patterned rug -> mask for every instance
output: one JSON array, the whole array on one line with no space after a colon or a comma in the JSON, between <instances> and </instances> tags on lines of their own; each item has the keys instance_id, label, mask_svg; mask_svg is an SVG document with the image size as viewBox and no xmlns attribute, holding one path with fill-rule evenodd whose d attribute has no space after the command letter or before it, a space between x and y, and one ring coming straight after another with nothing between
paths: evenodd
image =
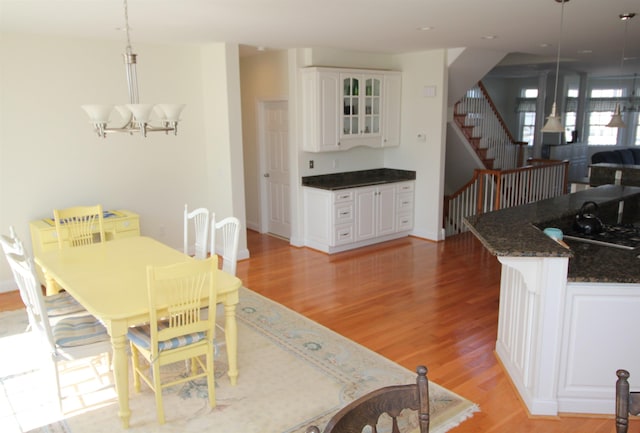
<instances>
[{"instance_id":1,"label":"patterned rug","mask_svg":"<svg viewBox=\"0 0 640 433\"><path fill-rule=\"evenodd\" d=\"M304 317L247 289L242 289L237 313L239 340L239 376L237 386L231 386L225 373L227 368L224 343L217 346L216 363L216 408L209 408L205 381L195 381L165 389L163 393L166 421L164 425L157 424L153 393L143 385L141 393L130 392L131 419L129 430L123 430L119 422L114 388L101 386L92 368L81 368L62 373L63 395L78 394L64 399L64 420L59 414L51 367L39 364L32 333L24 333L26 318L24 312L0 313L0 353L16 355L0 359L0 384L3 388L0 406L7 405L7 410L0 411L0 432L96 433L101 432L162 433L166 432L259 433L302 433L310 425L317 425L322 429L333 414L347 403L373 389L393 384L414 383L414 373ZM479 409L475 404L431 382L430 387L431 411L431 433L442 433L459 424ZM105 362L93 365L105 383L109 386L111 377ZM181 374L185 363L176 363L162 373L168 377ZM404 422L415 428L413 416L404 416Z\"/></svg>"}]
</instances>

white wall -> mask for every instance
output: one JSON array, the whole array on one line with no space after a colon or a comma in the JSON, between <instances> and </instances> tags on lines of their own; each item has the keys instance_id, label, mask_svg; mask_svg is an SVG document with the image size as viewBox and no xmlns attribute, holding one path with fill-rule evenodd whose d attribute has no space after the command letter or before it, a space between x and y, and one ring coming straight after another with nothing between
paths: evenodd
<instances>
[{"instance_id":1,"label":"white wall","mask_svg":"<svg viewBox=\"0 0 640 433\"><path fill-rule=\"evenodd\" d=\"M172 102L187 104L177 137L154 133L145 139L138 136L112 135L102 140L95 135L80 105L88 103L127 103L128 99L122 56L123 42L2 34L0 38L0 222L0 233L6 233L12 224L30 249L29 221L51 216L53 208L100 203L107 209L128 209L140 214L142 234L156 238L176 248L182 249L182 216L185 202L191 207L203 206L244 215L244 196L241 164L236 161L241 139L237 46L213 43L210 47L153 45L136 45L141 102L157 103ZM11 280L8 266L3 258L0 262L0 285ZM221 174L224 166L236 171L240 166L240 183L229 170ZM227 64L236 55L235 64ZM246 251L246 239L240 249Z\"/></svg>"},{"instance_id":2,"label":"white wall","mask_svg":"<svg viewBox=\"0 0 640 433\"><path fill-rule=\"evenodd\" d=\"M385 166L416 171L415 206L415 220L413 234L420 237L436 240L443 240L442 225L446 139L447 93L447 50L433 50L400 55L395 58L398 69L403 71L402 98L401 145L385 151ZM435 87L435 97L423 97L424 86ZM425 139L418 138L421 134Z\"/></svg>"}]
</instances>

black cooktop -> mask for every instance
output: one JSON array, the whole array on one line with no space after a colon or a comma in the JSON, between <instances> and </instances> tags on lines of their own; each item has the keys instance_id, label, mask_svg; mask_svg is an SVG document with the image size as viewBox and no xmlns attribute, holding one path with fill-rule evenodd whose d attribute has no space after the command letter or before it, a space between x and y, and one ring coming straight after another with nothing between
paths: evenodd
<instances>
[{"instance_id":1,"label":"black cooktop","mask_svg":"<svg viewBox=\"0 0 640 433\"><path fill-rule=\"evenodd\" d=\"M614 247L630 250L634 250L640 247L640 227L628 224L604 225L602 232L588 235L578 232L573 229L569 230L564 233L564 238L579 241Z\"/></svg>"}]
</instances>

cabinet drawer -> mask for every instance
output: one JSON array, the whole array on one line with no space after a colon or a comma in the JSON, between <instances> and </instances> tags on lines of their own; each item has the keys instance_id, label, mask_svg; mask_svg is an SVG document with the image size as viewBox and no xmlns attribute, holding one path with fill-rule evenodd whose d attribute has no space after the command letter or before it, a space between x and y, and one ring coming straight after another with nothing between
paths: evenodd
<instances>
[{"instance_id":1,"label":"cabinet drawer","mask_svg":"<svg viewBox=\"0 0 640 433\"><path fill-rule=\"evenodd\" d=\"M335 193L334 198L334 203L340 203L344 202L353 201L354 197L354 191L350 189L346 189L348 190L343 190Z\"/></svg>"},{"instance_id":2,"label":"cabinet drawer","mask_svg":"<svg viewBox=\"0 0 640 433\"><path fill-rule=\"evenodd\" d=\"M355 241L354 233L354 229L353 224L348 224L346 225L336 226L334 234L334 244L338 245L350 243Z\"/></svg>"},{"instance_id":3,"label":"cabinet drawer","mask_svg":"<svg viewBox=\"0 0 640 433\"><path fill-rule=\"evenodd\" d=\"M399 183L396 187L396 191L399 193L412 192L414 191L414 182L401 182L403 183Z\"/></svg>"},{"instance_id":4,"label":"cabinet drawer","mask_svg":"<svg viewBox=\"0 0 640 433\"><path fill-rule=\"evenodd\" d=\"M139 223L138 219L128 219L124 220L115 222L114 226L114 230L116 233L134 230L139 232Z\"/></svg>"},{"instance_id":5,"label":"cabinet drawer","mask_svg":"<svg viewBox=\"0 0 640 433\"><path fill-rule=\"evenodd\" d=\"M50 229L46 230L40 230L39 233L40 239L40 243L44 245L44 244L55 243L57 246L58 240L57 233L55 229Z\"/></svg>"},{"instance_id":6,"label":"cabinet drawer","mask_svg":"<svg viewBox=\"0 0 640 433\"><path fill-rule=\"evenodd\" d=\"M353 208L353 203L348 203L346 204L340 204L335 207L335 211L334 220L336 225L340 224L353 222L353 217L354 213Z\"/></svg>"},{"instance_id":7,"label":"cabinet drawer","mask_svg":"<svg viewBox=\"0 0 640 433\"><path fill-rule=\"evenodd\" d=\"M414 208L414 196L412 192L410 193L405 193L401 194L398 196L397 205L397 210L401 212L402 211L408 211Z\"/></svg>"},{"instance_id":8,"label":"cabinet drawer","mask_svg":"<svg viewBox=\"0 0 640 433\"><path fill-rule=\"evenodd\" d=\"M411 230L413 227L413 215L414 214L410 213L408 214L404 214L398 215L397 222L397 231L402 231Z\"/></svg>"}]
</instances>

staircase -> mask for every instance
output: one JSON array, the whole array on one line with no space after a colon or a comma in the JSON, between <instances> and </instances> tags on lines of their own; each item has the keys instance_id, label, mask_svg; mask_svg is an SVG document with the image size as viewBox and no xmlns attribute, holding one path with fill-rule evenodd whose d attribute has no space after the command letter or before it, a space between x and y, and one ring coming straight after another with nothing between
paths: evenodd
<instances>
[{"instance_id":1,"label":"staircase","mask_svg":"<svg viewBox=\"0 0 640 433\"><path fill-rule=\"evenodd\" d=\"M478 82L476 86L470 89L461 100L455 104L453 116L454 122L460 129L470 145L484 165L486 169L511 169L523 165L524 151L527 143L515 140L482 83Z\"/></svg>"}]
</instances>

